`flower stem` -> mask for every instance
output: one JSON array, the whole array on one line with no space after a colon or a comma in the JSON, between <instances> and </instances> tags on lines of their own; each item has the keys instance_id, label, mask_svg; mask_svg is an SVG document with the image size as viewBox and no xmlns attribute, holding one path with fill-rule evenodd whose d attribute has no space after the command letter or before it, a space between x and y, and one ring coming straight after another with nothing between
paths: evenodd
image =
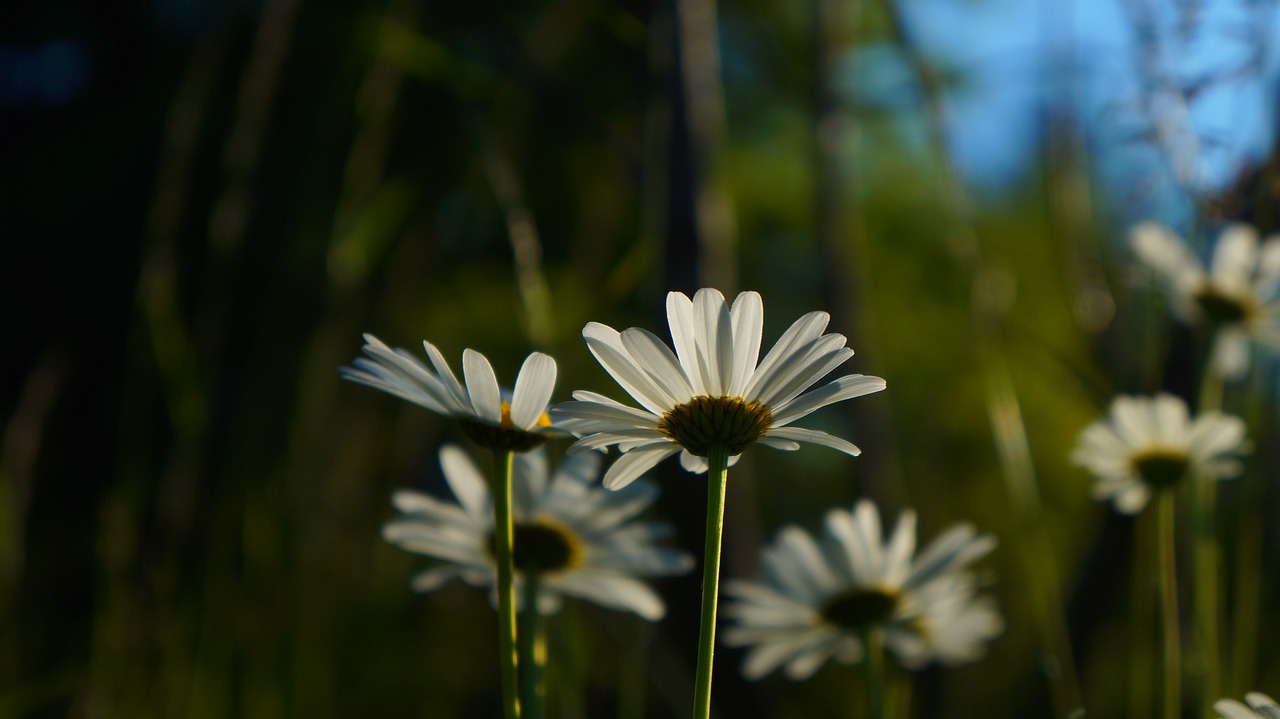
<instances>
[{"instance_id":1,"label":"flower stem","mask_svg":"<svg viewBox=\"0 0 1280 719\"><path fill-rule=\"evenodd\" d=\"M872 628L862 633L862 643L865 655L863 663L869 719L884 719L886 715L883 692L883 679L884 675L883 658L883 632L877 628Z\"/></svg>"},{"instance_id":2,"label":"flower stem","mask_svg":"<svg viewBox=\"0 0 1280 719\"><path fill-rule=\"evenodd\" d=\"M1175 495L1172 491L1166 490L1159 493L1157 511L1157 544L1164 644L1164 719L1178 719L1181 715L1181 674L1180 633L1176 571L1175 544Z\"/></svg>"},{"instance_id":3,"label":"flower stem","mask_svg":"<svg viewBox=\"0 0 1280 719\"><path fill-rule=\"evenodd\" d=\"M520 715L517 678L516 629L513 559L514 531L511 511L512 495L512 474L514 453L509 450L494 450L493 499L495 525L494 532L494 542L496 550L499 627L499 656L501 673L503 710L504 719L518 719Z\"/></svg>"},{"instance_id":4,"label":"flower stem","mask_svg":"<svg viewBox=\"0 0 1280 719\"><path fill-rule=\"evenodd\" d=\"M1218 484L1205 477L1192 477L1193 483L1192 523L1194 540L1193 556L1195 617L1200 657L1197 663L1203 671L1201 689L1202 711L1205 716L1213 716L1212 705L1220 695L1220 647L1221 625L1220 588L1223 582L1222 572L1221 549L1218 539L1216 519ZM1207 367L1202 376L1198 412L1202 417L1205 413L1221 410L1223 389L1222 381Z\"/></svg>"},{"instance_id":5,"label":"flower stem","mask_svg":"<svg viewBox=\"0 0 1280 719\"><path fill-rule=\"evenodd\" d=\"M539 572L527 572L523 588L523 600L518 637L519 641L519 664L521 688L520 705L522 719L542 719L545 699L545 689L543 678L546 650L542 618L538 608L540 577Z\"/></svg>"},{"instance_id":6,"label":"flower stem","mask_svg":"<svg viewBox=\"0 0 1280 719\"><path fill-rule=\"evenodd\" d=\"M726 448L717 446L710 449L707 456L709 467L707 478L708 494L704 551L701 615L696 677L694 719L706 719L710 716L712 675L721 547L723 531L723 518L727 477L728 453Z\"/></svg>"}]
</instances>

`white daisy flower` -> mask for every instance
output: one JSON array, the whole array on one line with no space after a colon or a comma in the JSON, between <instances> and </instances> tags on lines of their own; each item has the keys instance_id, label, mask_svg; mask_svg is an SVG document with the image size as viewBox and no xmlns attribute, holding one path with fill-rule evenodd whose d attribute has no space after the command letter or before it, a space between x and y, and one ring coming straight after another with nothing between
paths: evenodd
<instances>
[{"instance_id":1,"label":"white daisy flower","mask_svg":"<svg viewBox=\"0 0 1280 719\"><path fill-rule=\"evenodd\" d=\"M736 622L724 635L725 644L750 647L742 669L748 679L758 679L782 666L791 679L806 679L830 658L849 664L863 660L862 635L871 630L882 630L886 647L908 668L919 668L933 661L952 664L975 660L982 654L983 644L1003 631L1002 621L991 598L976 596L976 581L966 567L993 550L996 542L990 535L979 535L967 524L952 526L916 556L916 514L903 511L890 538L883 539L880 518L872 502L860 501L852 511L832 510L826 517L825 534L820 542L798 527L788 525L762 554L765 576L762 582L731 581L725 591L737 600L726 608L726 615Z\"/></svg>"},{"instance_id":2,"label":"white daisy flower","mask_svg":"<svg viewBox=\"0 0 1280 719\"><path fill-rule=\"evenodd\" d=\"M637 577L676 575L692 569L693 559L686 553L654 544L672 533L669 524L634 520L658 497L656 484L638 481L624 492L607 492L597 486L600 457L593 454L570 457L551 475L544 452L539 450L515 456L513 477L514 565L517 596L527 574L539 573L539 610L547 614L557 610L563 595L574 596L613 609L631 611L648 620L661 619L666 609L660 597ZM412 587L425 593L457 577L478 588L495 585L494 524L490 491L480 471L461 448L450 445L441 448L440 459L444 476L458 503L444 501L415 491L401 490L393 494L393 504L405 515L384 525L383 538L404 549L447 561L414 577Z\"/></svg>"},{"instance_id":3,"label":"white daisy flower","mask_svg":"<svg viewBox=\"0 0 1280 719\"><path fill-rule=\"evenodd\" d=\"M1227 379L1239 379L1248 368L1250 339L1280 351L1280 236L1270 238L1260 245L1257 232L1247 224L1230 225L1218 239L1209 270L1191 253L1182 240L1165 228L1153 222L1137 225L1132 234L1132 245L1139 258L1162 276L1170 285L1174 310L1184 321L1205 323L1216 332L1210 362L1218 374Z\"/></svg>"},{"instance_id":4,"label":"white daisy flower","mask_svg":"<svg viewBox=\"0 0 1280 719\"><path fill-rule=\"evenodd\" d=\"M546 412L556 381L557 368L553 357L538 352L530 353L517 375L514 391L508 394L501 390L489 361L480 353L468 348L463 353L463 367L466 386L460 383L437 348L426 340L422 343L433 368L428 367L404 349L392 349L371 334L365 334L364 356L353 361L354 367L340 368L341 375L346 379L378 389L426 408L438 414L455 418L467 436L481 446L499 450L527 451L558 434Z\"/></svg>"},{"instance_id":5,"label":"white daisy flower","mask_svg":"<svg viewBox=\"0 0 1280 719\"><path fill-rule=\"evenodd\" d=\"M1239 475L1242 468L1237 455L1247 450L1244 421L1236 417L1213 412L1190 419L1186 402L1174 396L1162 393L1154 397L1119 396L1112 402L1109 417L1099 419L1083 430L1071 460L1095 473L1098 480L1093 489L1095 498L1114 501L1117 511L1134 515L1144 507L1153 491L1172 486L1191 476L1219 480Z\"/></svg>"},{"instance_id":6,"label":"white daisy flower","mask_svg":"<svg viewBox=\"0 0 1280 719\"><path fill-rule=\"evenodd\" d=\"M620 332L600 323L589 323L582 332L590 350L600 363L644 409L635 409L593 392L576 391L575 401L557 405L551 411L564 428L582 437L571 452L615 446L625 454L608 469L604 481L606 487L621 488L667 457L682 451L681 462L688 471L707 472L707 452L722 445L733 458L755 442L783 450L797 450L801 441L820 444L857 456L861 451L850 442L819 431L788 426L823 406L885 389L883 378L849 374L807 394L800 394L853 355L841 334L822 334L830 318L826 312L811 312L795 322L757 365L763 326L763 306L759 293L743 292L729 307L720 291L702 288L692 300L678 291L667 294L667 314L675 352L649 331L634 327Z\"/></svg>"},{"instance_id":7,"label":"white daisy flower","mask_svg":"<svg viewBox=\"0 0 1280 719\"><path fill-rule=\"evenodd\" d=\"M1223 699L1216 702L1214 707L1223 719L1280 719L1280 706L1268 696L1257 692L1246 694L1247 707L1236 701L1228 699Z\"/></svg>"}]
</instances>

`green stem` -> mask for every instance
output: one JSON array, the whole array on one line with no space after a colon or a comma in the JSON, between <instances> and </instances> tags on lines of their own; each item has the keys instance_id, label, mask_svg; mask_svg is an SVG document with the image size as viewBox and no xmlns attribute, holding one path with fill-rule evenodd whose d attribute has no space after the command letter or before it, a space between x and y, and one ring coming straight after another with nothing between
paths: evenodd
<instances>
[{"instance_id":1,"label":"green stem","mask_svg":"<svg viewBox=\"0 0 1280 719\"><path fill-rule=\"evenodd\" d=\"M884 719L886 715L883 693L883 678L884 674L883 659L883 635L881 630L877 628L871 628L862 633L862 643L864 651L864 677L869 715L870 719Z\"/></svg>"},{"instance_id":2,"label":"green stem","mask_svg":"<svg viewBox=\"0 0 1280 719\"><path fill-rule=\"evenodd\" d=\"M1129 675L1128 679L1129 701L1128 717L1152 717L1154 696L1153 659L1155 600L1151 574L1146 570L1153 565L1155 555L1153 547L1155 532L1150 525L1154 519L1149 512L1136 516L1134 527L1133 557L1131 577L1129 620L1128 625L1129 647Z\"/></svg>"},{"instance_id":3,"label":"green stem","mask_svg":"<svg viewBox=\"0 0 1280 719\"><path fill-rule=\"evenodd\" d=\"M536 572L528 572L525 577L519 632L519 663L521 690L520 697L521 714L523 719L542 719L545 700L545 688L543 680L546 651L542 617L538 609L540 574Z\"/></svg>"},{"instance_id":4,"label":"green stem","mask_svg":"<svg viewBox=\"0 0 1280 719\"><path fill-rule=\"evenodd\" d=\"M1220 696L1221 649L1220 588L1222 584L1221 551L1216 531L1217 482L1205 477L1191 477L1193 484L1192 522L1194 530L1194 583L1195 615L1200 656L1198 663L1203 673L1201 689L1201 707L1203 716L1214 716L1212 705ZM1220 410L1222 403L1223 387L1221 381L1208 366L1207 360L1201 380L1198 415Z\"/></svg>"},{"instance_id":5,"label":"green stem","mask_svg":"<svg viewBox=\"0 0 1280 719\"><path fill-rule=\"evenodd\" d=\"M1157 544L1164 643L1164 719L1179 719L1181 715L1181 675L1180 634L1176 572L1175 539L1175 494L1169 490L1163 490L1157 496Z\"/></svg>"},{"instance_id":6,"label":"green stem","mask_svg":"<svg viewBox=\"0 0 1280 719\"><path fill-rule=\"evenodd\" d=\"M499 627L499 651L504 719L518 719L520 715L517 678L516 625L513 560L514 531L511 512L512 496L511 486L514 454L508 450L494 450L493 499L495 524L494 533L494 542L496 550Z\"/></svg>"},{"instance_id":7,"label":"green stem","mask_svg":"<svg viewBox=\"0 0 1280 719\"><path fill-rule=\"evenodd\" d=\"M719 573L728 460L727 450L723 447L713 447L708 453L709 470L707 475L708 491L701 613L695 692L694 719L707 719L710 715L712 674L718 595Z\"/></svg>"}]
</instances>

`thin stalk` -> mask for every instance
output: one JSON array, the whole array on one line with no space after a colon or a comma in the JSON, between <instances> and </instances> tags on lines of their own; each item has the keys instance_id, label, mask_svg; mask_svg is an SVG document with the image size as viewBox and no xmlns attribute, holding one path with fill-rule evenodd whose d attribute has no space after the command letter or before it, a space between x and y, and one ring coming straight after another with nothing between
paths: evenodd
<instances>
[{"instance_id":1,"label":"thin stalk","mask_svg":"<svg viewBox=\"0 0 1280 719\"><path fill-rule=\"evenodd\" d=\"M883 645L883 632L877 628L872 628L862 632L862 643L864 651L863 666L869 719L886 719L883 689L884 668Z\"/></svg>"},{"instance_id":2,"label":"thin stalk","mask_svg":"<svg viewBox=\"0 0 1280 719\"><path fill-rule=\"evenodd\" d=\"M707 456L709 467L707 478L708 490L701 613L695 694L694 719L706 719L710 716L712 675L719 577L728 458L727 448L722 447L712 447Z\"/></svg>"},{"instance_id":3,"label":"thin stalk","mask_svg":"<svg viewBox=\"0 0 1280 719\"><path fill-rule=\"evenodd\" d=\"M544 672L546 652L545 637L542 616L538 609L538 598L541 575L537 572L528 572L525 577L518 637L519 642L520 702L522 719L542 719L545 700Z\"/></svg>"},{"instance_id":4,"label":"thin stalk","mask_svg":"<svg viewBox=\"0 0 1280 719\"><path fill-rule=\"evenodd\" d=\"M517 673L515 597L513 575L513 553L514 535L511 511L512 497L512 474L514 452L507 450L494 450L493 496L495 525L494 540L496 552L499 625L499 656L501 673L503 709L504 719L519 719L520 713Z\"/></svg>"},{"instance_id":5,"label":"thin stalk","mask_svg":"<svg viewBox=\"0 0 1280 719\"><path fill-rule=\"evenodd\" d=\"M1153 541L1155 533L1150 525L1154 518L1148 513L1142 513L1135 520L1133 549L1132 574L1128 628L1129 644L1129 675L1128 679L1129 699L1128 716L1138 718L1151 717L1153 713L1154 685L1152 648L1154 641L1155 594L1153 590L1152 577L1146 568L1152 566L1154 555Z\"/></svg>"},{"instance_id":6,"label":"thin stalk","mask_svg":"<svg viewBox=\"0 0 1280 719\"><path fill-rule=\"evenodd\" d=\"M1157 544L1164 644L1163 660L1164 664L1164 719L1179 719L1181 715L1181 649L1176 572L1175 537L1175 493L1164 489L1157 498Z\"/></svg>"},{"instance_id":7,"label":"thin stalk","mask_svg":"<svg viewBox=\"0 0 1280 719\"><path fill-rule=\"evenodd\" d=\"M1230 674L1230 695L1240 695L1255 686L1256 661L1260 611L1263 539L1261 506L1265 496L1260 456L1244 474L1233 516L1240 517L1235 525L1234 566L1234 601L1230 615L1234 623L1232 630ZM1244 414L1249 426L1260 434L1264 425L1264 408L1270 405L1262 400L1267 393L1264 373L1256 361L1244 394L1247 398Z\"/></svg>"},{"instance_id":8,"label":"thin stalk","mask_svg":"<svg viewBox=\"0 0 1280 719\"><path fill-rule=\"evenodd\" d=\"M1194 535L1194 582L1195 618L1200 656L1197 663L1203 672L1201 684L1201 715L1214 716L1213 703L1222 696L1220 680L1221 662L1221 626L1220 589L1223 581L1221 551L1217 535L1216 520L1218 483L1202 477L1193 477L1192 523ZM1221 409L1223 387L1206 358L1202 372L1198 415Z\"/></svg>"}]
</instances>

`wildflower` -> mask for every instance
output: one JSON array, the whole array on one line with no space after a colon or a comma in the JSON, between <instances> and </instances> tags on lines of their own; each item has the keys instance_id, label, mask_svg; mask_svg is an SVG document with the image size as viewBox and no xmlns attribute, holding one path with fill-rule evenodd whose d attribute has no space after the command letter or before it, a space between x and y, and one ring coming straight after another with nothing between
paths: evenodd
<instances>
[{"instance_id":1,"label":"wildflower","mask_svg":"<svg viewBox=\"0 0 1280 719\"><path fill-rule=\"evenodd\" d=\"M1191 420L1186 403L1179 398L1163 393L1152 397L1119 396L1112 402L1109 417L1097 420L1083 431L1072 456L1074 462L1087 468L1098 477L1093 492L1096 498L1113 500L1118 511L1134 515L1145 506L1152 492L1173 486L1190 477L1218 480L1238 475L1242 468L1236 456L1246 450L1244 421L1216 412L1205 413Z\"/></svg>"},{"instance_id":2,"label":"wildflower","mask_svg":"<svg viewBox=\"0 0 1280 719\"><path fill-rule=\"evenodd\" d=\"M1214 706L1215 710L1225 719L1280 719L1280 706L1268 696L1257 692L1246 694L1248 707L1234 700L1224 699L1217 701Z\"/></svg>"},{"instance_id":3,"label":"wildflower","mask_svg":"<svg viewBox=\"0 0 1280 719\"><path fill-rule=\"evenodd\" d=\"M526 358L517 376L514 391L505 398L489 361L479 352L466 348L463 355L465 387L460 383L437 348L424 340L423 345L433 368L428 367L403 349L392 349L369 333L363 351L369 358L356 358L353 367L342 367L341 373L346 379L378 389L442 415L455 418L466 435L478 444L490 449L522 452L534 448L556 433L546 411L556 380L556 362L549 356L535 351Z\"/></svg>"},{"instance_id":4,"label":"wildflower","mask_svg":"<svg viewBox=\"0 0 1280 719\"><path fill-rule=\"evenodd\" d=\"M861 451L849 441L815 430L789 425L826 405L885 389L883 378L849 374L807 394L802 393L854 354L841 334L822 334L830 318L826 312L810 312L795 322L757 365L763 326L763 302L756 292L743 292L730 307L719 291L702 288L692 300L678 291L667 294L667 315L675 352L649 331L634 327L620 332L600 323L589 323L582 332L590 350L605 369L644 409L636 409L589 391L576 391L574 401L557 405L551 412L566 429L581 437L570 452L616 446L623 454L604 475L605 486L618 489L666 458L680 452L682 465L691 472L707 472L707 455L715 448L728 453L731 465L738 455L755 442L791 452L802 442L821 444L855 456Z\"/></svg>"},{"instance_id":5,"label":"wildflower","mask_svg":"<svg viewBox=\"0 0 1280 719\"><path fill-rule=\"evenodd\" d=\"M1242 223L1227 227L1218 240L1209 270L1191 253L1181 239L1153 221L1136 226L1132 235L1132 245L1139 258L1169 282L1174 311L1185 321L1203 323L1215 332L1210 363L1221 377L1237 380L1247 371L1251 339L1280 352L1280 237L1274 237L1259 245L1257 231Z\"/></svg>"},{"instance_id":6,"label":"wildflower","mask_svg":"<svg viewBox=\"0 0 1280 719\"><path fill-rule=\"evenodd\" d=\"M990 597L976 596L976 580L966 568L993 549L996 541L964 524L951 527L916 556L916 517L910 510L902 513L890 538L883 539L879 514L872 503L861 500L852 511L832 510L827 516L821 543L797 526L787 526L762 554L765 576L762 582L732 582L725 590L736 599L725 611L737 624L725 632L726 644L751 647L742 669L749 679L758 679L783 666L790 679L806 679L831 658L846 664L864 660L864 644L870 632L882 632L885 646L908 668L919 668L934 660L948 664L971 661L982 655L982 645L1002 631L1003 623Z\"/></svg>"},{"instance_id":7,"label":"wildflower","mask_svg":"<svg viewBox=\"0 0 1280 719\"><path fill-rule=\"evenodd\" d=\"M517 588L535 573L539 581L538 609L544 614L556 611L563 595L578 597L612 609L631 611L648 620L659 620L666 610L660 597L638 577L682 574L692 567L692 558L683 552L658 546L654 542L670 534L668 524L635 520L658 496L656 484L641 480L621 492L607 492L595 485L601 458L593 454L570 457L552 474L542 450L516 455L513 475L514 565ZM392 502L404 515L385 524L383 538L399 547L447 562L416 575L411 586L425 593L457 577L478 588L495 585L494 522L489 489L479 470L460 447L448 445L441 449L440 460L444 476L458 503L447 502L409 489L395 492Z\"/></svg>"}]
</instances>

